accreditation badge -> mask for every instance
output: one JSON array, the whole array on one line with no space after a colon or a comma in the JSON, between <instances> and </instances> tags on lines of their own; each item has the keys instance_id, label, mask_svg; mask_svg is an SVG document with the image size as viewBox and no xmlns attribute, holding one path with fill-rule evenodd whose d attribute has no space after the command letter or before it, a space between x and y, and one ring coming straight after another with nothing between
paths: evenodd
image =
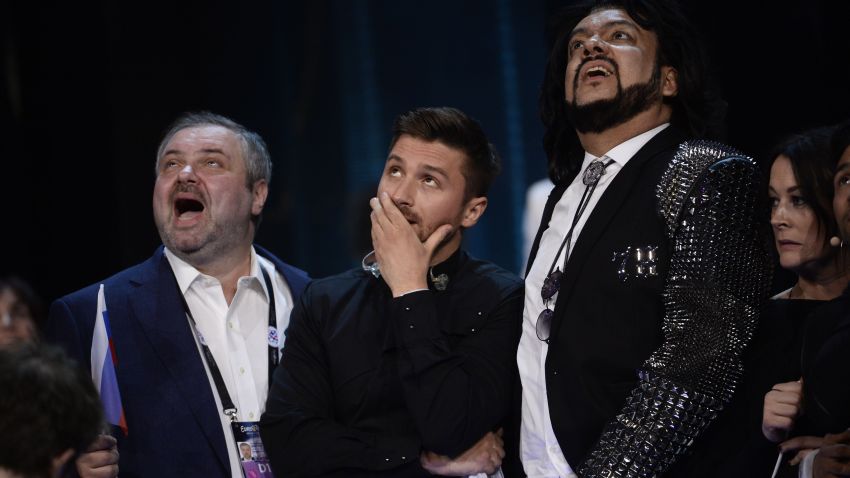
<instances>
[{"instance_id":1,"label":"accreditation badge","mask_svg":"<svg viewBox=\"0 0 850 478\"><path fill-rule=\"evenodd\" d=\"M273 478L273 474L263 445L259 433L259 422L243 422L233 421L231 424L243 473L246 478Z\"/></svg>"}]
</instances>

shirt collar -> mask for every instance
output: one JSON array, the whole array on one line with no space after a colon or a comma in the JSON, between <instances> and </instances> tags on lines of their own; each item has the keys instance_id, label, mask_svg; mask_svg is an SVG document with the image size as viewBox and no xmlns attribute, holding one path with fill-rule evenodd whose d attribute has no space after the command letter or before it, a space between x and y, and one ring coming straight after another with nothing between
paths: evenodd
<instances>
[{"instance_id":1,"label":"shirt collar","mask_svg":"<svg viewBox=\"0 0 850 478\"><path fill-rule=\"evenodd\" d=\"M194 267L177 256L166 247L164 249L165 255L173 271L179 287L182 294L185 294L195 281L204 277L211 277L204 274L199 271ZM259 257L252 245L251 252L251 261L249 277L253 278L258 283L268 299L269 291L266 290L266 286L261 274L259 263Z\"/></svg>"},{"instance_id":2,"label":"shirt collar","mask_svg":"<svg viewBox=\"0 0 850 478\"><path fill-rule=\"evenodd\" d=\"M621 143L614 147L603 155L611 159L621 167L625 166L628 161L648 142L656 135L669 126L671 123L665 123L631 138ZM589 163L598 158L585 151L583 169Z\"/></svg>"}]
</instances>

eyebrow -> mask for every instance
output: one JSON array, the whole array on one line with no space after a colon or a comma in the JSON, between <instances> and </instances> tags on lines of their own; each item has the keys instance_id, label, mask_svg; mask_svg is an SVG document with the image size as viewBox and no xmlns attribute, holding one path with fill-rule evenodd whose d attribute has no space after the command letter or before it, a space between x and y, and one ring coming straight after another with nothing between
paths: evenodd
<instances>
[{"instance_id":1,"label":"eyebrow","mask_svg":"<svg viewBox=\"0 0 850 478\"><path fill-rule=\"evenodd\" d=\"M850 169L850 162L846 162L838 166L835 173L836 175L841 172L846 171L844 170Z\"/></svg>"},{"instance_id":2,"label":"eyebrow","mask_svg":"<svg viewBox=\"0 0 850 478\"><path fill-rule=\"evenodd\" d=\"M602 26L603 29L609 29L615 26L625 26L637 30L637 25L632 22L625 20L616 20L605 23ZM568 38L570 39L579 34L587 35L590 32L584 28L575 28L570 34Z\"/></svg>"},{"instance_id":3,"label":"eyebrow","mask_svg":"<svg viewBox=\"0 0 850 478\"><path fill-rule=\"evenodd\" d=\"M432 174L441 176L445 179L449 178L448 172L442 168L432 165L424 164L421 169ZM387 159L387 163L393 162L404 163L404 159L397 155L391 154Z\"/></svg>"},{"instance_id":4,"label":"eyebrow","mask_svg":"<svg viewBox=\"0 0 850 478\"><path fill-rule=\"evenodd\" d=\"M794 186L786 189L786 192L794 192L800 190L799 184ZM776 189L771 186L768 186L769 190L774 193L776 193Z\"/></svg>"},{"instance_id":5,"label":"eyebrow","mask_svg":"<svg viewBox=\"0 0 850 478\"><path fill-rule=\"evenodd\" d=\"M200 150L200 152L208 154L219 154L223 156L227 156L223 150L219 148L205 148ZM171 149L164 152L163 157L172 154L180 156L184 154L183 152L175 149Z\"/></svg>"}]
</instances>

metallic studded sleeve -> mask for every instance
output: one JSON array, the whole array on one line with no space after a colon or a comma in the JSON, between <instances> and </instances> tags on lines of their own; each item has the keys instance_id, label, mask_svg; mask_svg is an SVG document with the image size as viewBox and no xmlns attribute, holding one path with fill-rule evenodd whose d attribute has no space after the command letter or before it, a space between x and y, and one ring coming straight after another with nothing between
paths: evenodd
<instances>
[{"instance_id":1,"label":"metallic studded sleeve","mask_svg":"<svg viewBox=\"0 0 850 478\"><path fill-rule=\"evenodd\" d=\"M730 400L742 372L741 355L757 324L759 303L767 296L771 272L766 239L766 221L759 212L761 190L758 169L753 161L724 145L705 141L682 143L657 188L660 215L665 219L673 250L664 294L665 314L663 322L664 342L645 363L639 374L640 381L617 416L609 423L579 471L580 477L652 477L660 475L683 454Z\"/></svg>"}]
</instances>

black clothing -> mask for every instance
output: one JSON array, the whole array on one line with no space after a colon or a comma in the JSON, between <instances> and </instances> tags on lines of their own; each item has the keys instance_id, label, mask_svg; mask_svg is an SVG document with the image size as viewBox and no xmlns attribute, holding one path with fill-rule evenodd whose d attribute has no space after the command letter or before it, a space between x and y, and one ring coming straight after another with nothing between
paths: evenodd
<instances>
[{"instance_id":1,"label":"black clothing","mask_svg":"<svg viewBox=\"0 0 850 478\"><path fill-rule=\"evenodd\" d=\"M836 434L850 428L850 295L846 290L843 295L819 308L812 314L805 334L802 353L802 366L804 382L804 412L795 427L794 435L811 435L822 436L828 433Z\"/></svg>"},{"instance_id":2,"label":"black clothing","mask_svg":"<svg viewBox=\"0 0 850 478\"><path fill-rule=\"evenodd\" d=\"M445 262L434 267L433 274L447 273L450 278L446 291L417 291L395 299L384 281L358 269L311 283L293 310L280 366L276 370L265 413L260 423L262 439L276 474L283 477L322 476L428 476L419 463L420 452L425 450L456 457L505 420L516 375L516 351L519 337L523 302L522 280L507 271L458 251Z\"/></svg>"},{"instance_id":3,"label":"black clothing","mask_svg":"<svg viewBox=\"0 0 850 478\"><path fill-rule=\"evenodd\" d=\"M651 138L623 167L600 198L575 243L559 289L545 367L549 410L554 432L567 461L580 476L692 476L710 445L697 437L713 420L730 398L740 373L740 353L756 323L757 306L767 292L769 267L763 223L757 212L759 171L753 161L714 144L682 144L684 136L671 126ZM551 193L528 262L532 264L554 209L572 178ZM641 251L654 251L650 258Z\"/></svg>"},{"instance_id":4,"label":"black clothing","mask_svg":"<svg viewBox=\"0 0 850 478\"><path fill-rule=\"evenodd\" d=\"M796 381L802 377L801 356L804 334L812 312L828 302L817 300L775 299L766 302L762 310L759 326L753 340L744 357L745 371L740 390L723 420L725 441L717 441L728 447L721 453L717 453L718 460L723 464L716 476L737 477L770 476L777 458L777 444L768 441L764 436L761 429L765 396L775 384Z\"/></svg>"}]
</instances>

